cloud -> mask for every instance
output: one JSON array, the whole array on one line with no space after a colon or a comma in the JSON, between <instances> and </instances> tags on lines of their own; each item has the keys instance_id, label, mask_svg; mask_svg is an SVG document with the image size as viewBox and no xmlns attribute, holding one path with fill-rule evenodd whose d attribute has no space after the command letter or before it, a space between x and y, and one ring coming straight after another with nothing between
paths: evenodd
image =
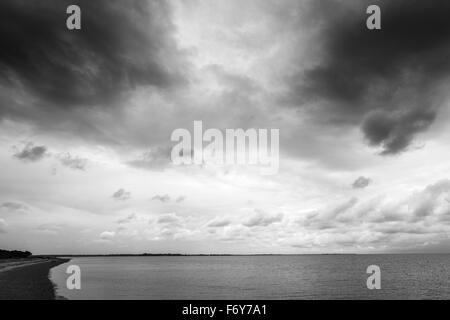
<instances>
[{"instance_id":1,"label":"cloud","mask_svg":"<svg viewBox=\"0 0 450 320\"><path fill-rule=\"evenodd\" d=\"M308 214L304 218L299 220L299 223L308 228L316 230L323 230L336 228L342 222L346 222L354 219L353 211L349 218L348 212L355 207L358 202L358 199L354 197L339 203L330 205L320 210L312 212Z\"/></svg>"},{"instance_id":2,"label":"cloud","mask_svg":"<svg viewBox=\"0 0 450 320\"><path fill-rule=\"evenodd\" d=\"M130 166L142 169L155 170L160 170L170 166L171 162L170 154L171 154L172 147L170 146L163 147L159 146L151 147L150 150L141 154L137 159L127 162Z\"/></svg>"},{"instance_id":3,"label":"cloud","mask_svg":"<svg viewBox=\"0 0 450 320\"><path fill-rule=\"evenodd\" d=\"M357 204L358 200L358 199L353 197L353 198L350 199L339 205L331 210L327 213L327 217L332 219L335 218L341 214L352 208Z\"/></svg>"},{"instance_id":4,"label":"cloud","mask_svg":"<svg viewBox=\"0 0 450 320\"><path fill-rule=\"evenodd\" d=\"M127 200L131 197L131 193L127 191L126 191L122 188L118 190L111 196L115 199L118 200L123 200L121 201Z\"/></svg>"},{"instance_id":5,"label":"cloud","mask_svg":"<svg viewBox=\"0 0 450 320\"><path fill-rule=\"evenodd\" d=\"M354 198L303 216L297 221L305 238L305 242L295 243L300 246L314 248L338 244L347 247L365 247L403 250L409 246L415 247L419 244L428 241L441 242L440 237L447 237L450 220L450 204L447 200L450 194L450 180L446 179L437 182L402 198L389 199L389 197L378 197L364 201L358 201Z\"/></svg>"},{"instance_id":6,"label":"cloud","mask_svg":"<svg viewBox=\"0 0 450 320\"><path fill-rule=\"evenodd\" d=\"M352 187L355 189L362 189L368 187L371 182L372 181L368 178L361 176L360 176L353 182Z\"/></svg>"},{"instance_id":7,"label":"cloud","mask_svg":"<svg viewBox=\"0 0 450 320\"><path fill-rule=\"evenodd\" d=\"M134 213L133 213L128 216L124 218L117 220L117 223L122 224L124 224L129 223L137 218L136 214Z\"/></svg>"},{"instance_id":8,"label":"cloud","mask_svg":"<svg viewBox=\"0 0 450 320\"><path fill-rule=\"evenodd\" d=\"M228 226L232 223L230 222L232 221L224 219L226 220L215 220L211 221L208 225L208 227L215 228L219 228L223 227Z\"/></svg>"},{"instance_id":9,"label":"cloud","mask_svg":"<svg viewBox=\"0 0 450 320\"><path fill-rule=\"evenodd\" d=\"M0 233L6 233L6 231L7 225L5 220L0 218Z\"/></svg>"},{"instance_id":10,"label":"cloud","mask_svg":"<svg viewBox=\"0 0 450 320\"><path fill-rule=\"evenodd\" d=\"M17 202L5 202L0 205L0 208L3 208L9 211L15 211L13 212L20 211L28 211L29 208L25 205Z\"/></svg>"},{"instance_id":11,"label":"cloud","mask_svg":"<svg viewBox=\"0 0 450 320\"><path fill-rule=\"evenodd\" d=\"M111 116L114 108L131 91L141 87L150 88L162 93L168 92L185 82L185 74L189 67L184 58L185 53L179 50L174 37L175 29L173 24L171 7L166 1L160 0L145 1L133 0L127 2L103 0L94 1L86 0L71 0L30 2L26 1L5 0L0 2L0 35L3 45L0 55L0 101L2 105L0 112L0 119L5 118L27 121L45 130L76 130L84 135L101 135L93 120L83 119L84 112L94 112L97 117L103 109ZM65 22L67 17L66 8L71 4L79 5L82 13L82 29L78 31L67 30Z\"/></svg>"},{"instance_id":12,"label":"cloud","mask_svg":"<svg viewBox=\"0 0 450 320\"><path fill-rule=\"evenodd\" d=\"M139 235L139 231L135 229L129 229L125 227L121 226L116 229L116 235L118 236L130 238L134 238L138 236Z\"/></svg>"},{"instance_id":13,"label":"cloud","mask_svg":"<svg viewBox=\"0 0 450 320\"><path fill-rule=\"evenodd\" d=\"M377 111L369 113L363 124L362 129L369 143L374 146L382 145L383 147L382 155L393 154L398 153L404 150L411 144L414 134L425 130L432 124L436 117L435 111L431 110L413 110L411 111L406 111L401 114L392 114L392 112L382 111Z\"/></svg>"},{"instance_id":14,"label":"cloud","mask_svg":"<svg viewBox=\"0 0 450 320\"><path fill-rule=\"evenodd\" d=\"M345 1L320 0L310 2L306 8L305 21L315 26L314 33L318 52L314 63L288 77L290 92L289 99L291 104L309 111L322 122L339 126L354 125L360 126L367 142L372 146L381 147L381 155L392 155L407 150L417 134L425 131L432 125L441 106L440 95L443 82L450 74L450 63L446 57L450 54L450 2L443 0L437 0L432 3L418 0ZM373 31L366 28L366 8L371 4L378 4L382 12L382 29Z\"/></svg>"},{"instance_id":15,"label":"cloud","mask_svg":"<svg viewBox=\"0 0 450 320\"><path fill-rule=\"evenodd\" d=\"M169 202L171 198L170 197L170 196L166 194L164 195L154 195L156 196L152 197L152 200L156 200L160 201L164 203Z\"/></svg>"},{"instance_id":16,"label":"cloud","mask_svg":"<svg viewBox=\"0 0 450 320\"><path fill-rule=\"evenodd\" d=\"M47 154L47 148L44 146L35 146L34 143L30 142L23 147L23 149L14 154L14 157L23 161L28 162L35 162L40 160L44 158Z\"/></svg>"},{"instance_id":17,"label":"cloud","mask_svg":"<svg viewBox=\"0 0 450 320\"><path fill-rule=\"evenodd\" d=\"M256 210L256 214L255 214L243 224L244 226L249 227L259 227L257 226L265 227L270 225L274 223L280 222L282 221L284 216L283 213L273 214L269 214L259 210Z\"/></svg>"},{"instance_id":18,"label":"cloud","mask_svg":"<svg viewBox=\"0 0 450 320\"><path fill-rule=\"evenodd\" d=\"M237 226L233 226L226 229L224 234L220 238L220 240L227 242L243 242L247 241L252 238L252 235L248 227L244 227L239 225Z\"/></svg>"},{"instance_id":19,"label":"cloud","mask_svg":"<svg viewBox=\"0 0 450 320\"><path fill-rule=\"evenodd\" d=\"M170 201L173 199L167 194L163 195L156 195L152 197L152 200L156 200L162 202L162 203L166 203ZM184 196L179 196L176 198L172 200L176 203L181 203L187 198Z\"/></svg>"},{"instance_id":20,"label":"cloud","mask_svg":"<svg viewBox=\"0 0 450 320\"><path fill-rule=\"evenodd\" d=\"M180 218L175 214L166 214L158 218L157 222L160 224L165 224L178 225L180 222Z\"/></svg>"},{"instance_id":21,"label":"cloud","mask_svg":"<svg viewBox=\"0 0 450 320\"><path fill-rule=\"evenodd\" d=\"M304 217L298 221L301 225L314 230L322 230L333 229L339 226L340 223L344 222L353 221L357 215L350 209L354 209L358 202L358 198L352 198L336 204L328 205L327 207L320 210L311 212Z\"/></svg>"},{"instance_id":22,"label":"cloud","mask_svg":"<svg viewBox=\"0 0 450 320\"><path fill-rule=\"evenodd\" d=\"M176 203L180 203L184 201L186 198L185 196L180 196L176 198L175 201Z\"/></svg>"},{"instance_id":23,"label":"cloud","mask_svg":"<svg viewBox=\"0 0 450 320\"><path fill-rule=\"evenodd\" d=\"M75 170L80 170L84 171L87 165L88 161L87 159L74 156L73 156L69 153L62 153L57 156L57 157L62 165Z\"/></svg>"},{"instance_id":24,"label":"cloud","mask_svg":"<svg viewBox=\"0 0 450 320\"><path fill-rule=\"evenodd\" d=\"M61 232L64 228L64 227L60 225L48 224L44 224L37 227L37 231L41 233L52 234L57 234Z\"/></svg>"},{"instance_id":25,"label":"cloud","mask_svg":"<svg viewBox=\"0 0 450 320\"><path fill-rule=\"evenodd\" d=\"M420 235L422 234L433 233L433 230L429 230L426 228L422 226L405 226L400 223L396 225L391 225L378 227L374 230L385 234L416 234Z\"/></svg>"},{"instance_id":26,"label":"cloud","mask_svg":"<svg viewBox=\"0 0 450 320\"><path fill-rule=\"evenodd\" d=\"M189 221L185 217L181 217L174 213L168 213L170 214L165 214L158 217L157 224L152 225L152 238L157 239L175 239L188 238L197 232L198 230L189 227Z\"/></svg>"},{"instance_id":27,"label":"cloud","mask_svg":"<svg viewBox=\"0 0 450 320\"><path fill-rule=\"evenodd\" d=\"M116 233L113 231L105 231L101 233L100 236L101 239L104 240L108 241L113 239L115 237Z\"/></svg>"},{"instance_id":28,"label":"cloud","mask_svg":"<svg viewBox=\"0 0 450 320\"><path fill-rule=\"evenodd\" d=\"M445 179L428 186L421 192L417 193L410 197L409 201L409 205L412 215L411 219L414 221L425 219L427 217L438 214L440 221L447 220L450 216L450 205L447 200L450 193L450 180Z\"/></svg>"}]
</instances>

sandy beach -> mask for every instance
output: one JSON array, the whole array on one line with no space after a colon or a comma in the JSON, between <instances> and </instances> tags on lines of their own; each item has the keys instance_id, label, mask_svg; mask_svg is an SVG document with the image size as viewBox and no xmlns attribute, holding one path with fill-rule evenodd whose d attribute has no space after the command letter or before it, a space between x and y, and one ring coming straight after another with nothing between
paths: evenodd
<instances>
[{"instance_id":1,"label":"sandy beach","mask_svg":"<svg viewBox=\"0 0 450 320\"><path fill-rule=\"evenodd\" d=\"M55 293L54 285L49 279L49 269L66 262L70 259L50 258L28 258L26 259L9 259L0 261L0 300L51 300L56 298Z\"/></svg>"}]
</instances>

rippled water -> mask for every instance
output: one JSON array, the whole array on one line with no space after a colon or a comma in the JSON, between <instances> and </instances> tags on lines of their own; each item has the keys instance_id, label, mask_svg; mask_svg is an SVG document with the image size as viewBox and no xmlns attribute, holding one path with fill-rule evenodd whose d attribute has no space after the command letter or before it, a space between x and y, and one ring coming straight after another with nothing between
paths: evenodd
<instances>
[{"instance_id":1,"label":"rippled water","mask_svg":"<svg viewBox=\"0 0 450 320\"><path fill-rule=\"evenodd\" d=\"M74 258L68 263L59 266L51 270L51 279L57 286L57 294L70 299L450 299L450 255L301 255L297 256L263 256L183 257L102 257ZM81 290L67 290L66 281L68 276L65 272L68 266L73 264L81 267ZM381 290L368 290L366 284L368 276L365 271L369 265L378 265L381 269Z\"/></svg>"}]
</instances>

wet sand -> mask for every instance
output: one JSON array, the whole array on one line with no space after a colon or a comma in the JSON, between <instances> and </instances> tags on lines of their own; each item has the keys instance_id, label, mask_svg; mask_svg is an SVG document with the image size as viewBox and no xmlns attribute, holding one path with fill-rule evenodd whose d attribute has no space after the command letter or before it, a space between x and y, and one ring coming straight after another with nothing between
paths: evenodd
<instances>
[{"instance_id":1,"label":"wet sand","mask_svg":"<svg viewBox=\"0 0 450 320\"><path fill-rule=\"evenodd\" d=\"M28 259L15 259L0 261L0 300L52 300L56 298L54 285L49 279L49 273L50 269L56 266L69 261L70 259L51 258L47 259L41 258L32 258Z\"/></svg>"}]
</instances>

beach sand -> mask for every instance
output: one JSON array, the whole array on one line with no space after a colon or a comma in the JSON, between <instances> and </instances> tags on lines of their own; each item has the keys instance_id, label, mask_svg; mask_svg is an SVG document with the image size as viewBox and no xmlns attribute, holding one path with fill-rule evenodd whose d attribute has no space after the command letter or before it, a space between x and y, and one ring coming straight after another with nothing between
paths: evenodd
<instances>
[{"instance_id":1,"label":"beach sand","mask_svg":"<svg viewBox=\"0 0 450 320\"><path fill-rule=\"evenodd\" d=\"M0 261L0 300L51 300L56 298L54 285L49 279L49 273L50 269L56 266L69 261L71 259L49 258L31 258L27 259L13 259Z\"/></svg>"}]
</instances>

